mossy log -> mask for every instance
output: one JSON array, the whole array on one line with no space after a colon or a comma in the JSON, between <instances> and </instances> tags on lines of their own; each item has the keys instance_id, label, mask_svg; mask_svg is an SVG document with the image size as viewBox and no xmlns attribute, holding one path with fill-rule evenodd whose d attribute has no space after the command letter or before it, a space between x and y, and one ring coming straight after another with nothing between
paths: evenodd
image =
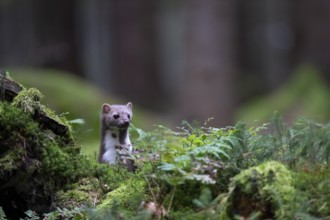
<instances>
[{"instance_id":1,"label":"mossy log","mask_svg":"<svg viewBox=\"0 0 330 220\"><path fill-rule=\"evenodd\" d=\"M75 144L69 122L63 117L59 117L52 111L40 103L42 95L38 90L33 88L27 89L18 83L11 79L5 71L0 70L0 185L0 205L10 219L18 219L24 217L24 212L30 209L40 213L50 212L54 207L54 205L59 206L69 201L55 201L59 191L62 191L84 178L92 178L93 173L89 170L97 165L92 161L79 154L81 148ZM100 192L96 187L92 188L88 193L94 189L96 195ZM94 180L93 184L97 185Z\"/></svg>"},{"instance_id":2,"label":"mossy log","mask_svg":"<svg viewBox=\"0 0 330 220\"><path fill-rule=\"evenodd\" d=\"M34 109L34 112L30 112L33 114L33 118L41 124L45 129L49 129L57 135L63 136L68 143L72 142L72 139L70 138L68 126L59 122L59 121L49 116L46 112L39 108L40 109ZM24 90L24 87L10 78L8 75L8 73L1 69L0 70L0 101L7 101L12 102L17 95ZM39 96L34 96L32 101L36 101L38 102L40 98Z\"/></svg>"},{"instance_id":3,"label":"mossy log","mask_svg":"<svg viewBox=\"0 0 330 220\"><path fill-rule=\"evenodd\" d=\"M23 87L14 81L9 78L4 70L0 69L0 100L12 101L17 94L23 89Z\"/></svg>"}]
</instances>

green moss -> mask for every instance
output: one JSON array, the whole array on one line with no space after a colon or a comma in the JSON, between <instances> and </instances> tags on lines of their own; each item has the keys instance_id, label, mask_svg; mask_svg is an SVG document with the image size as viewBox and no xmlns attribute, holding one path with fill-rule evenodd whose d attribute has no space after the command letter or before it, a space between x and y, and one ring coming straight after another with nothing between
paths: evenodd
<instances>
[{"instance_id":1,"label":"green moss","mask_svg":"<svg viewBox=\"0 0 330 220\"><path fill-rule=\"evenodd\" d=\"M97 207L100 212L104 211L115 206L123 207L124 208L128 210L133 211L137 210L142 201L146 199L147 196L145 192L146 182L143 180L133 179L131 179L127 181L122 183L118 188L108 193L106 197L102 203Z\"/></svg>"},{"instance_id":2,"label":"green moss","mask_svg":"<svg viewBox=\"0 0 330 220\"><path fill-rule=\"evenodd\" d=\"M304 172L295 173L294 178L294 185L300 192L300 196L302 201L301 204L300 212L306 215L307 214L316 217L321 218L326 216L330 216L330 186L329 182L330 176L330 172L329 167L325 169L319 169L318 172L310 172L302 171Z\"/></svg>"},{"instance_id":3,"label":"green moss","mask_svg":"<svg viewBox=\"0 0 330 220\"><path fill-rule=\"evenodd\" d=\"M25 114L21 109L18 109L8 103L0 103L0 144L0 162L1 174L3 175L22 169L22 167L25 163L25 161L28 156L28 152L34 152L38 151L36 148L38 138L40 141L44 139L44 137L40 136L40 131L38 125L30 116ZM28 168L29 166L28 164L23 168Z\"/></svg>"},{"instance_id":4,"label":"green moss","mask_svg":"<svg viewBox=\"0 0 330 220\"><path fill-rule=\"evenodd\" d=\"M43 97L43 96L39 90L35 88L28 88L30 89L23 88L21 92L15 97L12 103L12 105L16 107L21 108L24 112L29 113L35 118L41 117L39 116L42 115L49 118L50 118L55 121L59 124L65 126L67 130L63 138L67 141L69 142L73 142L72 128L68 120L64 117L60 117L53 111L40 103L40 102Z\"/></svg>"},{"instance_id":5,"label":"green moss","mask_svg":"<svg viewBox=\"0 0 330 220\"><path fill-rule=\"evenodd\" d=\"M5 177L1 175L3 175L8 172L12 172L16 170L17 170L21 163L20 164L20 159L23 155L24 154L24 150L18 147L13 150L9 151L8 151L3 154L2 155L0 159L0 177Z\"/></svg>"},{"instance_id":6,"label":"green moss","mask_svg":"<svg viewBox=\"0 0 330 220\"><path fill-rule=\"evenodd\" d=\"M54 197L53 206L70 209L75 209L73 208L84 206L93 207L99 202L100 196L102 193L99 186L100 183L99 183L98 179L94 178L83 178L85 179L81 179L78 183L70 185L70 189L66 190L61 190L57 192L56 193Z\"/></svg>"},{"instance_id":7,"label":"green moss","mask_svg":"<svg viewBox=\"0 0 330 220\"><path fill-rule=\"evenodd\" d=\"M296 192L293 185L291 172L283 165L277 162L270 161L272 162L267 162L256 167L253 167L243 171L234 177L230 184L228 193L223 200L226 212L230 218L234 218L236 216L248 217L254 214L258 215L260 219L271 218L269 219L278 218L278 219L283 218L286 213L285 210L293 204L291 204L294 200Z\"/></svg>"},{"instance_id":8,"label":"green moss","mask_svg":"<svg viewBox=\"0 0 330 220\"><path fill-rule=\"evenodd\" d=\"M40 91L34 88L30 88L30 89L23 88L23 89L15 98L12 104L17 107L21 108L24 112L28 112L32 114L34 114L36 110L37 111L41 110L41 106L40 101L41 100L43 96L40 92Z\"/></svg>"}]
</instances>

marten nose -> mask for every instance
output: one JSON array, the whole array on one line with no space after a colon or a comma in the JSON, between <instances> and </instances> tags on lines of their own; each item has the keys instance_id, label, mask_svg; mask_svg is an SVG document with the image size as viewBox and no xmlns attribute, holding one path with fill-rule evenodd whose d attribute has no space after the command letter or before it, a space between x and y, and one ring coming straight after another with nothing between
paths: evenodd
<instances>
[{"instance_id":1,"label":"marten nose","mask_svg":"<svg viewBox=\"0 0 330 220\"><path fill-rule=\"evenodd\" d=\"M123 126L129 126L129 123L131 122L127 121L124 121Z\"/></svg>"}]
</instances>

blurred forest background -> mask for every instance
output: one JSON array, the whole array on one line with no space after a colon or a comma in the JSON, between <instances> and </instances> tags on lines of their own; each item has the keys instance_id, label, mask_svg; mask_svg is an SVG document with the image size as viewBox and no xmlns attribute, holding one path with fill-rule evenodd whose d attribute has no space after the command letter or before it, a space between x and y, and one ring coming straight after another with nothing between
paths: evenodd
<instances>
[{"instance_id":1,"label":"blurred forest background","mask_svg":"<svg viewBox=\"0 0 330 220\"><path fill-rule=\"evenodd\" d=\"M14 77L16 73L23 73L17 79L32 79L31 84L37 86L44 93L53 86L59 89L51 90L53 97L66 102L72 109L60 109L60 111L79 112L83 115L92 106L97 110L103 102L112 102L112 97L119 97L123 102L132 101L135 105L166 117L166 121L178 125L183 119L203 121L213 116L212 126L224 126L232 124L237 120L244 120L250 122L267 119L273 111L278 110L289 120L301 115L327 123L330 118L329 88L330 74L330 1L324 0L302 0L298 1L276 0L142 0L138 1L122 0L31 0L27 1L11 0L0 0L0 66L10 71ZM109 95L98 99L83 86L68 83L70 79L85 80ZM63 92L64 86L76 88L77 92ZM48 75L49 69L61 70ZM64 81L54 77L64 74ZM49 83L43 89L42 85L48 79ZM98 110L93 113L98 119Z\"/></svg>"}]
</instances>

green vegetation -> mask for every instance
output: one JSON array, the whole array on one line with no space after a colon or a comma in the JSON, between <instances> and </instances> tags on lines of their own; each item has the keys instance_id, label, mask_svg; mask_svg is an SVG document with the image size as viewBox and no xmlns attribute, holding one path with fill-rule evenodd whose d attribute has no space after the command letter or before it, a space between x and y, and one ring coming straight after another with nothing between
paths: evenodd
<instances>
[{"instance_id":1,"label":"green vegetation","mask_svg":"<svg viewBox=\"0 0 330 220\"><path fill-rule=\"evenodd\" d=\"M98 164L94 159L80 153L80 149L73 137L71 123L63 116L58 116L52 111L41 104L42 96L38 90L25 88L10 102L4 101L0 102L0 219L37 219L44 217L51 219L189 219L330 219L330 170L328 165L330 158L330 124L322 124L300 118L291 126L286 125L281 115L275 112L269 122L257 127L248 127L242 121L231 127L221 128L208 127L208 123L184 122L176 131L159 125L155 130L147 132L135 126L131 129L134 145L139 152L133 155L138 170L134 173L128 172L125 167L114 165ZM66 129L62 132L57 132L40 118L41 113Z\"/></svg>"}]
</instances>

